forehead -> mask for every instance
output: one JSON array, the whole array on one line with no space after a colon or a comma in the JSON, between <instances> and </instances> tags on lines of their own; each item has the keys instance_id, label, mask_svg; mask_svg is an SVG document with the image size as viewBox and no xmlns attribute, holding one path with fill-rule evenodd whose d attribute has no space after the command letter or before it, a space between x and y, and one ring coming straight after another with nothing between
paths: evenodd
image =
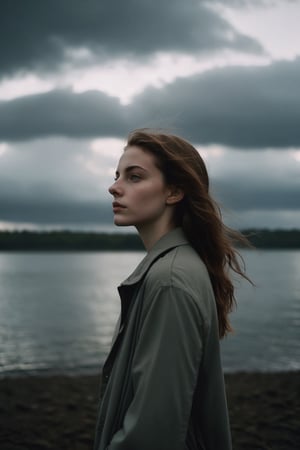
<instances>
[{"instance_id":1,"label":"forehead","mask_svg":"<svg viewBox=\"0 0 300 450\"><path fill-rule=\"evenodd\" d=\"M147 170L158 170L155 164L155 157L151 153L144 150L140 147L136 146L128 146L124 151L119 161L118 170L126 170L127 167L134 166L138 166L143 168Z\"/></svg>"}]
</instances>

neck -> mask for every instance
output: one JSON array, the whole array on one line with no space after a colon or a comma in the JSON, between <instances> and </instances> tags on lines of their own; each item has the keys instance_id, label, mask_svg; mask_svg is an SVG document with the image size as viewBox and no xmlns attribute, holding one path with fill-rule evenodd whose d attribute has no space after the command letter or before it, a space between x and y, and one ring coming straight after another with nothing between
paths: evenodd
<instances>
[{"instance_id":1,"label":"neck","mask_svg":"<svg viewBox=\"0 0 300 450\"><path fill-rule=\"evenodd\" d=\"M148 226L144 226L140 228L136 226L138 232L141 238L145 248L147 252L154 246L157 241L170 231L175 228L175 224L168 224L168 226L153 226L153 224L152 224Z\"/></svg>"}]
</instances>

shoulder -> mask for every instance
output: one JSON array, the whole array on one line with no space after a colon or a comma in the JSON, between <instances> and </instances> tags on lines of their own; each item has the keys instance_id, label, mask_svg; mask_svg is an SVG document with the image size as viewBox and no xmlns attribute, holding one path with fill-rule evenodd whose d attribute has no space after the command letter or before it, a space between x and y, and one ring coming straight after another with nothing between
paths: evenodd
<instances>
[{"instance_id":1,"label":"shoulder","mask_svg":"<svg viewBox=\"0 0 300 450\"><path fill-rule=\"evenodd\" d=\"M189 298L191 302L195 303L201 311L203 316L210 316L215 307L215 303L213 291L209 276L205 265L193 247L187 244L175 248L164 255L155 262L150 269L145 279L145 294L150 298L154 296L158 289L165 288L172 288L172 291L177 293L176 298L182 297Z\"/></svg>"},{"instance_id":2,"label":"shoulder","mask_svg":"<svg viewBox=\"0 0 300 450\"><path fill-rule=\"evenodd\" d=\"M206 285L211 286L209 276L205 265L193 247L187 244L187 245L178 246L159 258L151 267L146 277L148 281L161 286L172 286L182 288L190 288L191 292L195 288L197 289Z\"/></svg>"}]
</instances>

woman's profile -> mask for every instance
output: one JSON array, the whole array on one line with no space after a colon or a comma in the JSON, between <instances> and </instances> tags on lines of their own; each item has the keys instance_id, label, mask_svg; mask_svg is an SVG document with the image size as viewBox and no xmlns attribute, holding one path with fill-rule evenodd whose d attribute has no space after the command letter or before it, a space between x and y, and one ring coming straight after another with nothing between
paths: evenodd
<instances>
[{"instance_id":1,"label":"woman's profile","mask_svg":"<svg viewBox=\"0 0 300 450\"><path fill-rule=\"evenodd\" d=\"M118 288L121 300L121 312L110 352L103 367L100 401L94 450L191 450L202 449L231 450L231 439L223 375L220 358L219 340L231 330L228 316L235 302L233 285L229 275L233 271L246 278L232 242L244 238L223 224L219 209L210 194L208 174L204 163L197 150L185 140L173 135L143 129L132 132L117 167L115 181L109 189L113 199L114 223L119 226L135 226L148 253L135 270Z\"/></svg>"}]
</instances>

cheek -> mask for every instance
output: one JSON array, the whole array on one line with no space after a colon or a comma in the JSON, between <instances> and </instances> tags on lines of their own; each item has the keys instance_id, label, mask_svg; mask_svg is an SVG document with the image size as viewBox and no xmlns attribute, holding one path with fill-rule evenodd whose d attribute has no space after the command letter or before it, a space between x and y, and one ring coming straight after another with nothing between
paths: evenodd
<instances>
[{"instance_id":1,"label":"cheek","mask_svg":"<svg viewBox=\"0 0 300 450\"><path fill-rule=\"evenodd\" d=\"M165 197L163 187L158 183L154 184L149 185L151 186L144 187L141 190L138 195L138 200L139 202L144 204L145 208L147 205L156 204L160 204L165 203Z\"/></svg>"}]
</instances>

